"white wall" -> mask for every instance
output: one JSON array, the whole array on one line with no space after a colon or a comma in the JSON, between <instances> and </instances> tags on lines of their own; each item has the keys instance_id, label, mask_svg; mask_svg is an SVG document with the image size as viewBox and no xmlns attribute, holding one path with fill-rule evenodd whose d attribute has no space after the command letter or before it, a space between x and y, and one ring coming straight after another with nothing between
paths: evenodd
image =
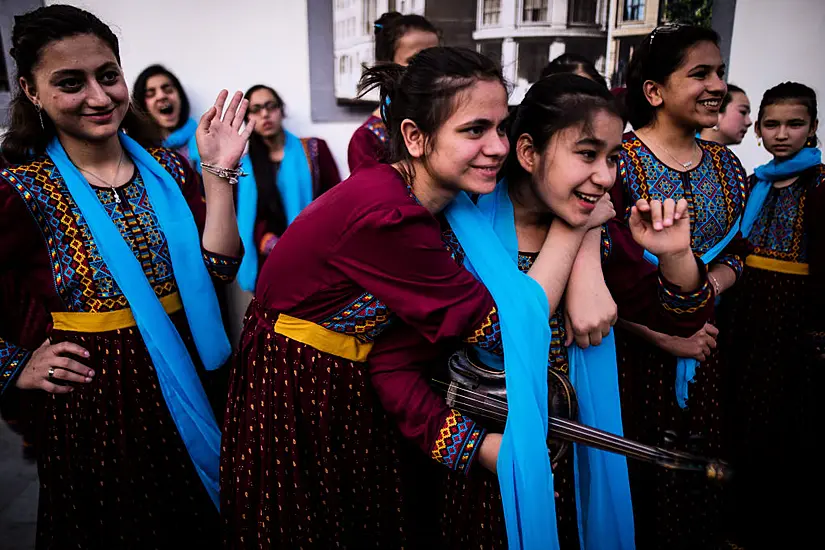
<instances>
[{"instance_id":1,"label":"white wall","mask_svg":"<svg viewBox=\"0 0 825 550\"><path fill-rule=\"evenodd\" d=\"M343 177L347 176L346 148L357 123L335 123L313 124L310 117L309 60L306 1L295 0L73 0L72 3L94 13L113 28L120 40L122 63L130 86L143 68L154 63L162 63L178 76L186 90L192 104L192 114L197 117L205 111L222 88L245 91L250 86L259 83L270 85L279 92L287 106L286 128L300 136L317 136L328 141ZM45 4L62 3L49 0Z\"/></svg>"},{"instance_id":2,"label":"white wall","mask_svg":"<svg viewBox=\"0 0 825 550\"><path fill-rule=\"evenodd\" d=\"M825 0L737 0L730 58L729 81L745 89L753 106L754 118L763 94L766 90L783 81L794 80L810 86L817 92L820 122L819 139L825 142L825 81ZM764 149L757 146L755 135L751 129L741 145L733 148L749 173L758 165L770 160L770 156Z\"/></svg>"}]
</instances>

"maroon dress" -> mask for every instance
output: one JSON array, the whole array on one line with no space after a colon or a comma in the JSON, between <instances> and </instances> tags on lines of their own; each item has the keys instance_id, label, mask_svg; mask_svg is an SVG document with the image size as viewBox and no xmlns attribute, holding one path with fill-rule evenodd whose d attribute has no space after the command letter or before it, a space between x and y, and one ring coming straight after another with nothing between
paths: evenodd
<instances>
[{"instance_id":1,"label":"maroon dress","mask_svg":"<svg viewBox=\"0 0 825 550\"><path fill-rule=\"evenodd\" d=\"M689 449L704 456L725 458L727 454L723 445L725 367L718 347L697 369L694 383L690 384L687 409L680 408L675 397L675 357L625 330L617 327L616 336L625 437L660 446L670 439L676 448ZM687 172L677 172L660 161L632 131L624 136L617 182L611 193L620 222L629 218L630 207L639 199L687 199L691 218L691 246L696 255L702 255L725 237L743 213L746 194L746 178L740 163L730 150L719 144L698 140L703 156L698 165ZM725 486L677 471L647 468L640 464L629 463L637 548L641 550L662 548L692 550L718 547L722 534ZM748 243L738 235L713 262L729 266L738 276L742 271ZM639 271L647 269L647 261L638 253L633 260ZM623 222L616 230L630 232ZM630 265L627 273L632 276Z\"/></svg>"},{"instance_id":2,"label":"maroon dress","mask_svg":"<svg viewBox=\"0 0 825 550\"><path fill-rule=\"evenodd\" d=\"M441 375L448 353L456 348L443 345L437 350L401 323L391 329L395 337L378 343L369 361L372 380L384 406L398 422L401 432L427 454L433 454L430 439L421 435L421 428L432 423L430 419L451 412L444 400L432 388L430 380ZM629 235L618 231L615 238L606 224L602 231L602 260L607 282L616 281L615 296L621 314L635 321L680 334L691 334L704 324L711 312L711 289L701 266L703 285L694 292L684 293L663 278L655 266L648 264L645 272L630 279L626 270L634 254L642 252ZM445 548L463 547L489 549L504 549L507 541L498 477L471 461L461 473L448 469L433 472L438 485L437 500L441 540ZM567 452L554 467L554 487L559 496L556 501L556 517L560 546L564 550L580 549L572 454ZM552 334L547 367L567 375L569 371L562 306L550 319ZM442 239L449 244L457 261L463 262L464 253L451 231L446 230ZM538 254L519 253L519 270L527 272ZM396 387L404 387L407 391L402 394L392 391ZM487 350L500 355L501 346ZM478 444L484 439L481 433Z\"/></svg>"},{"instance_id":3,"label":"maroon dress","mask_svg":"<svg viewBox=\"0 0 825 550\"><path fill-rule=\"evenodd\" d=\"M363 167L368 167L385 161L388 144L388 136L387 129L381 118L372 115L356 130L351 138L348 148L348 164L351 174Z\"/></svg>"},{"instance_id":4,"label":"maroon dress","mask_svg":"<svg viewBox=\"0 0 825 550\"><path fill-rule=\"evenodd\" d=\"M259 278L255 299L249 308L230 386L230 397L223 431L221 477L222 507L229 548L370 548L421 547L435 521L420 520L433 510L417 504L426 494L426 484L407 474L417 460L380 405L369 380L365 358L380 355L393 343L392 325L404 321L428 342L472 342L491 346L500 345L495 304L484 286L455 262L441 240L441 223L416 201L398 172L387 164L364 169L311 203L291 224L266 261ZM425 395L423 406L440 410L418 426L418 432L442 463L461 471L471 464L481 430L472 419L446 409L436 396ZM418 399L401 384L382 388L400 399Z\"/></svg>"},{"instance_id":5,"label":"maroon dress","mask_svg":"<svg viewBox=\"0 0 825 550\"><path fill-rule=\"evenodd\" d=\"M736 475L733 480L733 526L731 538L748 550L764 548L803 548L819 537L817 511L809 504L824 486L815 434L820 432L824 418L821 396L825 348L825 165L820 165L802 173L794 184L780 189L772 188L748 237L754 251L747 257L742 281L723 298L721 308L721 332L731 373L729 386L731 458Z\"/></svg>"},{"instance_id":6,"label":"maroon dress","mask_svg":"<svg viewBox=\"0 0 825 550\"><path fill-rule=\"evenodd\" d=\"M42 156L27 164L10 166L0 173L0 280L3 284L0 325L0 397L19 404L36 443L40 484L37 544L38 549L79 549L217 547L219 539L218 513L203 487L168 410L146 346L136 327L93 333L79 333L51 330L51 312L103 313L127 309L129 304L103 261L88 226L50 158ZM159 299L178 292L167 244L138 171L130 182L116 189L95 189L101 202L139 260ZM54 342L70 340L84 347L92 354L82 362L96 371L91 384L79 384L68 395L20 390L14 386L18 375L47 336ZM191 169L179 155L158 148L150 152L179 183L201 228L206 210ZM214 279L232 281L240 261L203 251L203 260ZM199 361L183 309L170 315L198 365Z\"/></svg>"}]
</instances>

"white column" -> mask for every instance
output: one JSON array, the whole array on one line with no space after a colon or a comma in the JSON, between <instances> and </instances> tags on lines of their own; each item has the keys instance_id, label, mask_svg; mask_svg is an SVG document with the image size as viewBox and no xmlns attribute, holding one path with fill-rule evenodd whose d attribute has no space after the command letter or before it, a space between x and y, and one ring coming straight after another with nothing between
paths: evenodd
<instances>
[{"instance_id":1,"label":"white column","mask_svg":"<svg viewBox=\"0 0 825 550\"><path fill-rule=\"evenodd\" d=\"M615 49L613 34L616 27L617 15L617 8L618 4L617 0L609 0L607 12L607 33L605 57L605 63L604 74L608 82L608 86L612 86L612 77L615 67Z\"/></svg>"},{"instance_id":2,"label":"white column","mask_svg":"<svg viewBox=\"0 0 825 550\"><path fill-rule=\"evenodd\" d=\"M568 0L551 0L550 7L550 22L553 27L567 27L568 11Z\"/></svg>"},{"instance_id":3,"label":"white column","mask_svg":"<svg viewBox=\"0 0 825 550\"><path fill-rule=\"evenodd\" d=\"M502 28L515 28L521 20L518 3L517 0L501 0L501 9L500 22Z\"/></svg>"},{"instance_id":4,"label":"white column","mask_svg":"<svg viewBox=\"0 0 825 550\"><path fill-rule=\"evenodd\" d=\"M549 56L548 61L550 61L561 55L565 53L566 49L566 44L562 40L557 38L550 44L549 51Z\"/></svg>"},{"instance_id":5,"label":"white column","mask_svg":"<svg viewBox=\"0 0 825 550\"><path fill-rule=\"evenodd\" d=\"M505 38L502 42L502 52L501 63L503 75L506 81L515 85L517 75L518 43L512 38Z\"/></svg>"}]
</instances>

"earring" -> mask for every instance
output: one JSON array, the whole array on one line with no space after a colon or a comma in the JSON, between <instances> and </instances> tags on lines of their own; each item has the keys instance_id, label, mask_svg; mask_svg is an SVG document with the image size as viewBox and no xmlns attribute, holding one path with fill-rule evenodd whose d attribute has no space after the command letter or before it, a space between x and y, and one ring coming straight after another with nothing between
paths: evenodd
<instances>
[{"instance_id":1,"label":"earring","mask_svg":"<svg viewBox=\"0 0 825 550\"><path fill-rule=\"evenodd\" d=\"M42 130L45 130L45 127L42 114L42 107L38 104L34 104L38 114L39 120L41 127Z\"/></svg>"},{"instance_id":2,"label":"earring","mask_svg":"<svg viewBox=\"0 0 825 550\"><path fill-rule=\"evenodd\" d=\"M805 146L808 147L816 148L817 146L817 141L816 137L812 136L811 138L810 136L806 142Z\"/></svg>"},{"instance_id":3,"label":"earring","mask_svg":"<svg viewBox=\"0 0 825 550\"><path fill-rule=\"evenodd\" d=\"M757 138L757 145L758 147L762 147L762 142L761 138Z\"/></svg>"},{"instance_id":4,"label":"earring","mask_svg":"<svg viewBox=\"0 0 825 550\"><path fill-rule=\"evenodd\" d=\"M717 131L718 133L719 129L720 129L718 124L717 124L712 127L713 132L714 131Z\"/></svg>"}]
</instances>

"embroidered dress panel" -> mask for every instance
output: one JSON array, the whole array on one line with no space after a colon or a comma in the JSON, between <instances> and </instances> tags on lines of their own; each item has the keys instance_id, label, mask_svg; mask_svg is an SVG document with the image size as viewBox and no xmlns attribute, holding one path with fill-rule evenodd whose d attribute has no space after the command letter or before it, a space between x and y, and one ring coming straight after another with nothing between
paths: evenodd
<instances>
[{"instance_id":1,"label":"embroidered dress panel","mask_svg":"<svg viewBox=\"0 0 825 550\"><path fill-rule=\"evenodd\" d=\"M772 188L755 222L748 238L749 242L754 246L753 254L759 256L797 263L808 263L807 238L803 215L805 208L806 195L804 186L793 184L787 187L779 189Z\"/></svg>"}]
</instances>

